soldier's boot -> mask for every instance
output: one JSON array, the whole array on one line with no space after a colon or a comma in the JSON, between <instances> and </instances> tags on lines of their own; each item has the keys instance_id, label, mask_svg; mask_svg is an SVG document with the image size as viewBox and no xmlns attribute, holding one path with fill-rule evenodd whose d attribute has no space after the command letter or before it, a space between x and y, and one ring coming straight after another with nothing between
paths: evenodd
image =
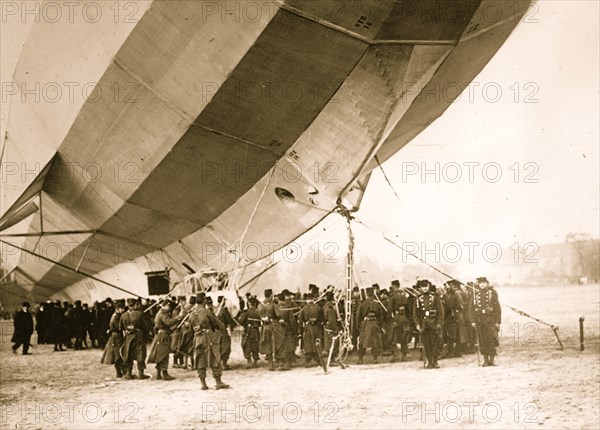
<instances>
[{"instance_id":1,"label":"soldier's boot","mask_svg":"<svg viewBox=\"0 0 600 430\"><path fill-rule=\"evenodd\" d=\"M488 364L490 366L496 366L495 362L494 361L495 356L494 355L490 355L489 357Z\"/></svg>"},{"instance_id":2,"label":"soldier's boot","mask_svg":"<svg viewBox=\"0 0 600 430\"><path fill-rule=\"evenodd\" d=\"M163 379L162 375L162 371L159 369L157 369L156 372L156 380L161 380Z\"/></svg>"},{"instance_id":3,"label":"soldier's boot","mask_svg":"<svg viewBox=\"0 0 600 430\"><path fill-rule=\"evenodd\" d=\"M116 378L122 378L124 376L123 372L120 367L115 367L116 371Z\"/></svg>"},{"instance_id":4,"label":"soldier's boot","mask_svg":"<svg viewBox=\"0 0 600 430\"><path fill-rule=\"evenodd\" d=\"M484 355L484 362L482 366L483 367L487 367L489 366L489 362L488 357L487 355Z\"/></svg>"},{"instance_id":5,"label":"soldier's boot","mask_svg":"<svg viewBox=\"0 0 600 430\"><path fill-rule=\"evenodd\" d=\"M136 378L132 373L132 369L130 368L128 368L124 377L124 379L129 380L136 379Z\"/></svg>"},{"instance_id":6,"label":"soldier's boot","mask_svg":"<svg viewBox=\"0 0 600 430\"><path fill-rule=\"evenodd\" d=\"M391 363L396 363L398 360L396 352L395 348L394 350L393 348L392 353Z\"/></svg>"},{"instance_id":7,"label":"soldier's boot","mask_svg":"<svg viewBox=\"0 0 600 430\"><path fill-rule=\"evenodd\" d=\"M363 364L363 359L364 355L359 355L357 363L357 365L359 365Z\"/></svg>"},{"instance_id":8,"label":"soldier's boot","mask_svg":"<svg viewBox=\"0 0 600 430\"><path fill-rule=\"evenodd\" d=\"M403 362L407 361L406 360L407 353L406 352L402 352L401 360L399 361Z\"/></svg>"},{"instance_id":9,"label":"soldier's boot","mask_svg":"<svg viewBox=\"0 0 600 430\"><path fill-rule=\"evenodd\" d=\"M258 358L253 358L252 365L253 368L258 367Z\"/></svg>"},{"instance_id":10,"label":"soldier's boot","mask_svg":"<svg viewBox=\"0 0 600 430\"><path fill-rule=\"evenodd\" d=\"M217 390L222 389L227 389L231 387L229 385L222 382L220 374L219 376L215 376L216 386L216 388Z\"/></svg>"},{"instance_id":11,"label":"soldier's boot","mask_svg":"<svg viewBox=\"0 0 600 430\"><path fill-rule=\"evenodd\" d=\"M199 377L201 384L201 390L207 390L209 389L206 383L206 370L204 369L200 369L198 372Z\"/></svg>"},{"instance_id":12,"label":"soldier's boot","mask_svg":"<svg viewBox=\"0 0 600 430\"><path fill-rule=\"evenodd\" d=\"M247 367L250 368L252 367L252 360L251 358L247 358Z\"/></svg>"},{"instance_id":13,"label":"soldier's boot","mask_svg":"<svg viewBox=\"0 0 600 430\"><path fill-rule=\"evenodd\" d=\"M275 371L274 360L271 358L268 359L269 363L269 371Z\"/></svg>"},{"instance_id":14,"label":"soldier's boot","mask_svg":"<svg viewBox=\"0 0 600 430\"><path fill-rule=\"evenodd\" d=\"M168 381L174 380L175 378L170 375L167 370L163 370L162 373L162 379Z\"/></svg>"},{"instance_id":15,"label":"soldier's boot","mask_svg":"<svg viewBox=\"0 0 600 430\"><path fill-rule=\"evenodd\" d=\"M150 377L149 375L144 374L144 368L143 368L140 366L138 366L138 379L142 380L147 379L151 378Z\"/></svg>"},{"instance_id":16,"label":"soldier's boot","mask_svg":"<svg viewBox=\"0 0 600 430\"><path fill-rule=\"evenodd\" d=\"M437 357L434 357L433 360L433 368L435 369L440 368Z\"/></svg>"},{"instance_id":17,"label":"soldier's boot","mask_svg":"<svg viewBox=\"0 0 600 430\"><path fill-rule=\"evenodd\" d=\"M312 357L308 355L305 358L305 367L307 368L311 367L311 365Z\"/></svg>"},{"instance_id":18,"label":"soldier's boot","mask_svg":"<svg viewBox=\"0 0 600 430\"><path fill-rule=\"evenodd\" d=\"M378 363L378 357L379 356L375 355L373 357L373 363L376 364Z\"/></svg>"},{"instance_id":19,"label":"soldier's boot","mask_svg":"<svg viewBox=\"0 0 600 430\"><path fill-rule=\"evenodd\" d=\"M230 370L231 368L227 363L228 359L224 359L226 360L223 360L223 370Z\"/></svg>"}]
</instances>

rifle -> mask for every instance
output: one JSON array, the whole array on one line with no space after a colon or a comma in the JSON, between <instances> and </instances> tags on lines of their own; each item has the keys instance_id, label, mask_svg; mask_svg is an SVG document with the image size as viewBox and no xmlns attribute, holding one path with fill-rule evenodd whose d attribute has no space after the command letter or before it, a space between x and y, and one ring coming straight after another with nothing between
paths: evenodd
<instances>
[{"instance_id":1,"label":"rifle","mask_svg":"<svg viewBox=\"0 0 600 430\"><path fill-rule=\"evenodd\" d=\"M379 298L376 292L374 291L373 290L375 298L375 299L377 303L379 303L386 313L388 311L386 307L383 304Z\"/></svg>"},{"instance_id":2,"label":"rifle","mask_svg":"<svg viewBox=\"0 0 600 430\"><path fill-rule=\"evenodd\" d=\"M477 355L478 366L481 366L480 357L480 353L479 336L477 326L478 325L474 322L471 324L475 331L475 343Z\"/></svg>"}]
</instances>

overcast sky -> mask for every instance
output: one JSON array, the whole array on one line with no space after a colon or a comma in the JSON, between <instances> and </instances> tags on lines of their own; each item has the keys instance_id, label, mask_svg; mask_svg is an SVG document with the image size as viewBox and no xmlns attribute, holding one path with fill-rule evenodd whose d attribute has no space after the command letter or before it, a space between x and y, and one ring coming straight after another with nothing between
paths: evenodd
<instances>
[{"instance_id":1,"label":"overcast sky","mask_svg":"<svg viewBox=\"0 0 600 430\"><path fill-rule=\"evenodd\" d=\"M543 243L562 242L569 232L584 232L599 237L599 163L599 3L595 1L570 1L540 1L528 16L528 22L521 23L471 87L441 118L383 166L402 200L398 201L379 173L373 176L360 215L406 241L495 241L504 245L530 242ZM423 167L435 171L439 162L439 183L432 172L423 178L421 174ZM501 89L502 95L496 103L490 102L497 98L496 89ZM469 180L469 165L473 166L473 181ZM500 178L496 180L498 167L502 168ZM487 85L487 95L481 89Z\"/></svg>"}]
</instances>

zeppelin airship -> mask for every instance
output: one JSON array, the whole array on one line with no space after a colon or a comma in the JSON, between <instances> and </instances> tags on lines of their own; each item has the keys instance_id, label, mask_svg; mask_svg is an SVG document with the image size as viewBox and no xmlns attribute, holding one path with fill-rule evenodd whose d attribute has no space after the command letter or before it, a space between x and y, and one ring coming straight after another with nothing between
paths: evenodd
<instances>
[{"instance_id":1,"label":"zeppelin airship","mask_svg":"<svg viewBox=\"0 0 600 430\"><path fill-rule=\"evenodd\" d=\"M40 2L32 12L19 2L3 2L3 20L17 19L28 27L20 39L2 34L14 54L10 82L3 82L1 247L3 262L2 300L17 295L35 300L58 299L92 301L110 297L147 296L146 273L168 269L172 284L182 280L191 272L234 271L255 264L295 240L332 213L357 210L373 169L399 151L443 113L499 50L531 5L529 0L377 0L145 1L133 2Z\"/></svg>"}]
</instances>

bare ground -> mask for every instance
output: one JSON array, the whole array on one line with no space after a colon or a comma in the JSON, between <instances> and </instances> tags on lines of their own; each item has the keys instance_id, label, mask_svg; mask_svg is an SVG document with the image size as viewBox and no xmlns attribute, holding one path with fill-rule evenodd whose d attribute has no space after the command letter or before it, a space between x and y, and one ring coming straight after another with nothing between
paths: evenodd
<instances>
[{"instance_id":1,"label":"bare ground","mask_svg":"<svg viewBox=\"0 0 600 430\"><path fill-rule=\"evenodd\" d=\"M299 367L287 372L269 372L264 361L259 369L246 370L237 341L233 353L233 370L224 372L224 379L233 389L201 391L195 372L177 369L170 371L177 381L115 381L113 367L100 365L101 350L53 352L51 346L36 344L31 356L13 355L10 351L10 324L3 323L0 342L0 428L123 428L208 428L212 429L249 428L595 428L600 427L600 330L599 313L600 299L598 285L566 287L524 287L499 289L501 302L512 305L558 327L565 350L561 351L551 329L503 308L502 337L498 367L488 368L478 367L476 354L441 361L441 370L423 370L417 351L410 351L410 362L370 364L369 355L364 366L355 365L356 357L351 355L348 369L334 367L326 375L318 368ZM585 316L586 349L579 352L578 316ZM209 385L215 384L209 375Z\"/></svg>"}]
</instances>

